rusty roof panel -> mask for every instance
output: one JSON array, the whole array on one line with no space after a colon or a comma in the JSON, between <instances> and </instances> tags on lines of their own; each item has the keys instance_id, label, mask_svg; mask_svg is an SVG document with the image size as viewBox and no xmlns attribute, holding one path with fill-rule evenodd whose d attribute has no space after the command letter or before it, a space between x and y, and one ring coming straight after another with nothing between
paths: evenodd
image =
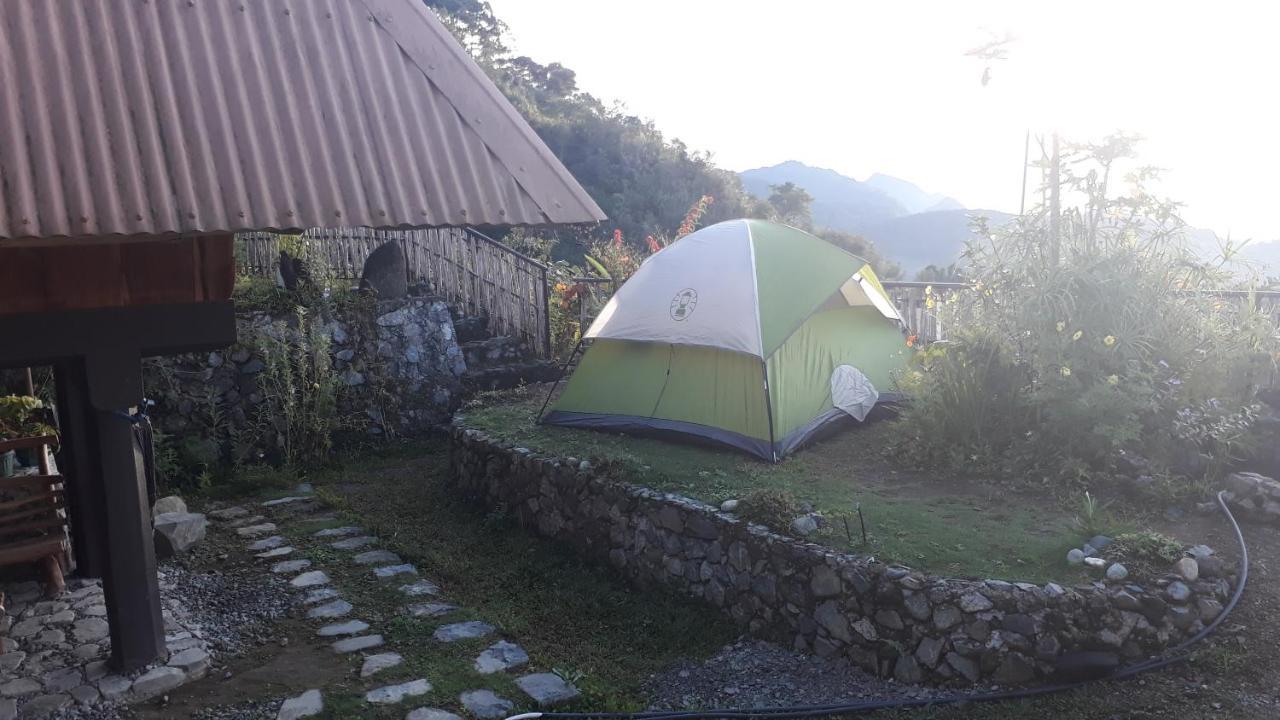
<instances>
[{"instance_id":1,"label":"rusty roof panel","mask_svg":"<svg viewBox=\"0 0 1280 720\"><path fill-rule=\"evenodd\" d=\"M0 239L149 235L356 225L383 227L591 222L604 219L603 213L420 0L112 0L14 0L0 16Z\"/></svg>"}]
</instances>

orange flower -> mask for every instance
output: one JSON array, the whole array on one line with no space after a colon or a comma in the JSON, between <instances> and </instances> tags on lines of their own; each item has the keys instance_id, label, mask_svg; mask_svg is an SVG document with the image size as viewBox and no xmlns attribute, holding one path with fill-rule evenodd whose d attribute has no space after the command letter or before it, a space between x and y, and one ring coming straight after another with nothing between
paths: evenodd
<instances>
[{"instance_id":1,"label":"orange flower","mask_svg":"<svg viewBox=\"0 0 1280 720\"><path fill-rule=\"evenodd\" d=\"M906 342L907 347L914 348L918 340L918 336L914 334L907 337Z\"/></svg>"}]
</instances>

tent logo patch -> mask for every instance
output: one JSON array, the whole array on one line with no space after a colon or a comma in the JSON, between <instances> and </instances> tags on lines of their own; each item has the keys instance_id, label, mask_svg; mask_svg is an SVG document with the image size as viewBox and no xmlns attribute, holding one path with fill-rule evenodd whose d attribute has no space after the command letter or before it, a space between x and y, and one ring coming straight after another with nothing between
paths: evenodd
<instances>
[{"instance_id":1,"label":"tent logo patch","mask_svg":"<svg viewBox=\"0 0 1280 720\"><path fill-rule=\"evenodd\" d=\"M687 319L693 312L697 306L698 298L697 291L689 287L681 290L672 298L669 309L671 318L677 322L681 322Z\"/></svg>"}]
</instances>

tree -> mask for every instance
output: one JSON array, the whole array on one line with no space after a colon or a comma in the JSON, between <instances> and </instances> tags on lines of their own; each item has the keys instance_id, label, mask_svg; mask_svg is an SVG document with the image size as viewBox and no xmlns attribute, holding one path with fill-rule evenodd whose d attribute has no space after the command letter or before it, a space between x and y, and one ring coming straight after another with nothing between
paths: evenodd
<instances>
[{"instance_id":1,"label":"tree","mask_svg":"<svg viewBox=\"0 0 1280 720\"><path fill-rule=\"evenodd\" d=\"M807 191L791 182L786 182L779 185L770 185L770 194L766 200L772 209L775 220L806 230L812 228L811 207L813 199Z\"/></svg>"}]
</instances>

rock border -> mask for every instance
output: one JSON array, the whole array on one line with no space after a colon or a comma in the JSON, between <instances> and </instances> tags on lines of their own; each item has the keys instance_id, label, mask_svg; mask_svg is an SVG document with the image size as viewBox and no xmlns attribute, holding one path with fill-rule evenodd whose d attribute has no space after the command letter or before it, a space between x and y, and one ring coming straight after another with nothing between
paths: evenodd
<instances>
[{"instance_id":1,"label":"rock border","mask_svg":"<svg viewBox=\"0 0 1280 720\"><path fill-rule=\"evenodd\" d=\"M1072 587L940 577L784 536L697 501L602 477L589 461L538 454L455 423L450 430L451 477L465 495L491 508L506 508L524 527L608 562L632 582L642 586L663 585L716 606L753 634L825 657L842 656L869 672L903 682L967 686L981 683L1020 684L1050 679L1057 667L1079 664L1078 652L1110 653L1117 662L1155 655L1198 631L1220 614L1233 585L1227 577L1187 579L1170 574L1145 587L1131 582L1095 582Z\"/></svg>"}]
</instances>

